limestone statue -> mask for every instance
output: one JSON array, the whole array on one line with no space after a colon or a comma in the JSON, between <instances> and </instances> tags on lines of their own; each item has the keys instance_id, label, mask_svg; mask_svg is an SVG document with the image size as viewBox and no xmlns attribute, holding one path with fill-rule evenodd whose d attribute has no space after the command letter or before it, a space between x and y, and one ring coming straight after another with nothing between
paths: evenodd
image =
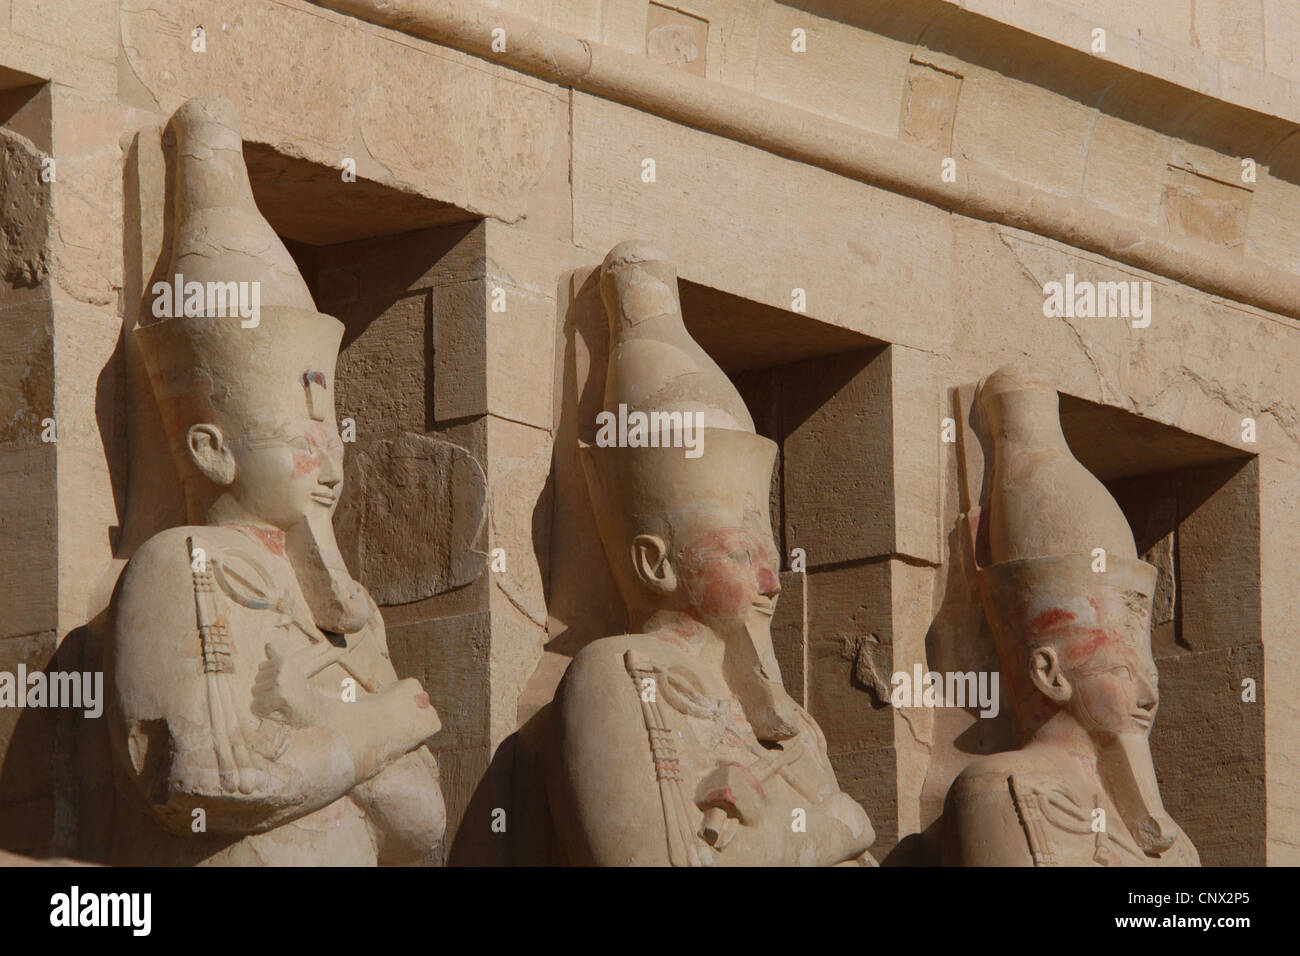
<instances>
[{"instance_id":1,"label":"limestone statue","mask_svg":"<svg viewBox=\"0 0 1300 956\"><path fill-rule=\"evenodd\" d=\"M1121 510L1103 484L1072 456L1060 427L1057 391L1039 381L1004 367L983 382L978 396L991 433L993 461L991 490L980 521L987 531L989 563L977 570L978 584L1023 744L1020 749L980 757L964 769L948 792L941 832L943 862L950 865L1200 865L1195 847L1163 808L1148 741L1158 704L1157 675L1151 651L1150 624L1157 569L1138 558L1131 530Z\"/></svg>"},{"instance_id":2,"label":"limestone statue","mask_svg":"<svg viewBox=\"0 0 1300 956\"><path fill-rule=\"evenodd\" d=\"M334 368L344 326L318 311L291 257L253 203L235 107L216 95L185 102L173 119L176 141L175 225L167 278L177 293L159 320L135 330L183 489L191 524L157 533L133 554L114 601L108 664L114 760L124 795L113 860L120 863L315 865L409 864L431 860L446 827L436 763L423 742L439 730L439 718L417 680L399 680L390 661L382 616L367 591L348 575L330 523L340 492L343 450L334 414Z\"/></svg>"},{"instance_id":3,"label":"limestone statue","mask_svg":"<svg viewBox=\"0 0 1300 956\"><path fill-rule=\"evenodd\" d=\"M838 787L820 728L784 690L769 631L779 591L778 560L769 519L769 492L776 445L755 433L751 417L732 384L683 327L676 272L663 253L640 241L618 244L604 260L600 282L612 333L604 404L595 443L580 449L601 536L634 632L598 639L575 655L556 694L546 783L559 846L568 863L602 865L796 865L871 864L872 827L864 810Z\"/></svg>"}]
</instances>

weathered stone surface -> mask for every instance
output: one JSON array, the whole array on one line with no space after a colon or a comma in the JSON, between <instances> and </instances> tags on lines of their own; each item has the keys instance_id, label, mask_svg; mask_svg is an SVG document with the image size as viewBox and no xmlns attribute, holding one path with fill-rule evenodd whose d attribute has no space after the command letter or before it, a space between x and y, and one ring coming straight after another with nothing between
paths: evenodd
<instances>
[{"instance_id":1,"label":"weathered stone surface","mask_svg":"<svg viewBox=\"0 0 1300 956\"><path fill-rule=\"evenodd\" d=\"M810 568L893 552L894 487L889 359L866 351L792 365L783 376L784 469L783 474L787 549L804 548Z\"/></svg>"},{"instance_id":2,"label":"weathered stone surface","mask_svg":"<svg viewBox=\"0 0 1300 956\"><path fill-rule=\"evenodd\" d=\"M395 438L378 440L356 449L346 462L345 492L335 519L349 565L381 606L408 603L463 586L482 573L487 555L475 549L485 514L487 488L482 466L464 448L428 436L406 433Z\"/></svg>"},{"instance_id":3,"label":"weathered stone surface","mask_svg":"<svg viewBox=\"0 0 1300 956\"><path fill-rule=\"evenodd\" d=\"M878 831L874 852L932 827L950 783L971 758L1015 746L1010 700L997 720L953 708L863 708L868 686L892 669L994 670L996 653L967 555L965 514L984 497L985 448L966 440L974 383L1008 361L1032 368L1061 393L1061 427L1073 454L1119 501L1143 558L1158 567L1151 628L1163 699L1151 744L1162 797L1208 863L1300 863L1300 774L1296 761L1300 536L1300 421L1292 276L1300 256L1300 20L1290 0L908 0L709 0L693 6L632 0L500 0L374 7L407 19L382 27L327 0L0 0L0 567L0 644L48 640L75 654L104 611L126 561L154 534L191 522L133 332L149 281L171 265L166 160L160 128L187 97L222 92L240 108L253 197L322 311L345 321L335 413L358 426L345 487L390 482L415 459L366 472L374 442L453 442L483 466L490 513L470 549L502 548L505 570L383 611L399 676L419 676L452 729L437 737L455 842L450 862L506 862L491 814L504 808L514 829L520 787L539 786L536 754L518 755L520 722L546 712L562 669L591 640L630 627L603 548L578 454L604 401L609 338L592 266L629 234L656 239L678 263L684 328L741 392L758 432L779 444L769 499L780 568L802 547L812 575L784 573L772 644L790 696L815 711L841 787L864 803ZM27 778L36 786L0 794L0 846L43 856L130 830L112 822L108 742L78 741L86 769L42 768L22 735L41 721L0 711L0 789ZM411 586L464 516L406 502L403 518L377 515L386 563L374 589ZM1045 283L1151 282L1153 320L1043 316ZM402 31L434 13L435 41ZM840 374L863 348L876 354L856 376ZM496 23L508 26L504 51L488 46ZM1258 681L1257 702L1240 700L1245 678ZM942 439L945 417L954 417L960 444Z\"/></svg>"}]
</instances>

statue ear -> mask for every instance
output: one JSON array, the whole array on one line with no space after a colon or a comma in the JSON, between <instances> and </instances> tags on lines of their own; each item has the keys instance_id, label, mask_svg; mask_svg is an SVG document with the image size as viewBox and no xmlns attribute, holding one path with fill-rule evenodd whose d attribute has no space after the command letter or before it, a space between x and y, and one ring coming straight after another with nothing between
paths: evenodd
<instances>
[{"instance_id":1,"label":"statue ear","mask_svg":"<svg viewBox=\"0 0 1300 956\"><path fill-rule=\"evenodd\" d=\"M677 588L676 574L668 555L668 548L663 539L655 535L639 534L634 537L631 547L631 554L634 571L637 577L647 588L661 595L672 594Z\"/></svg>"},{"instance_id":2,"label":"statue ear","mask_svg":"<svg viewBox=\"0 0 1300 956\"><path fill-rule=\"evenodd\" d=\"M234 480L236 469L235 459L224 439L221 429L214 424L195 424L187 432L187 445L190 456L202 474L217 486L229 486Z\"/></svg>"},{"instance_id":3,"label":"statue ear","mask_svg":"<svg viewBox=\"0 0 1300 956\"><path fill-rule=\"evenodd\" d=\"M1048 645L1034 650L1029 663L1031 680L1036 688L1049 699L1059 704L1063 704L1071 698L1073 692L1072 685L1061 669L1056 650Z\"/></svg>"}]
</instances>

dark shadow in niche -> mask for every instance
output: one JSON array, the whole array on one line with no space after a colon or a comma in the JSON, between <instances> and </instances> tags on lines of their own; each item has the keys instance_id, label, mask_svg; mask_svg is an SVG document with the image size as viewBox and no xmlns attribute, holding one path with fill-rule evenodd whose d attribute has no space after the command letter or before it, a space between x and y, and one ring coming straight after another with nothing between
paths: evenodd
<instances>
[{"instance_id":1,"label":"dark shadow in niche","mask_svg":"<svg viewBox=\"0 0 1300 956\"><path fill-rule=\"evenodd\" d=\"M6 676L15 683L14 693L23 697L24 707L16 711L0 771L0 849L36 857L77 855L80 820L77 810L82 783L78 763L78 737L85 726L103 723L84 715L89 706L83 696L83 654L86 632L85 626L70 631L57 646L54 631L6 640L7 645L25 645L22 654L5 666ZM54 703L52 677L57 674L78 675L75 691L61 678L59 694L71 693L82 706L50 706ZM16 686L21 672L28 686ZM98 705L104 705L103 692Z\"/></svg>"}]
</instances>

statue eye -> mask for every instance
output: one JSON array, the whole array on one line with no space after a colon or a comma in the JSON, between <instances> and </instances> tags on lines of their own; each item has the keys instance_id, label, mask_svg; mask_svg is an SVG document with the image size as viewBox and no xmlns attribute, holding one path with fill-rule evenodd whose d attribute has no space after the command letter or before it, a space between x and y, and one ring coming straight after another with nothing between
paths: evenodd
<instances>
[{"instance_id":1,"label":"statue eye","mask_svg":"<svg viewBox=\"0 0 1300 956\"><path fill-rule=\"evenodd\" d=\"M287 440L285 443L289 448L296 452L307 454L313 450L312 444L308 438L304 436L297 436Z\"/></svg>"}]
</instances>

